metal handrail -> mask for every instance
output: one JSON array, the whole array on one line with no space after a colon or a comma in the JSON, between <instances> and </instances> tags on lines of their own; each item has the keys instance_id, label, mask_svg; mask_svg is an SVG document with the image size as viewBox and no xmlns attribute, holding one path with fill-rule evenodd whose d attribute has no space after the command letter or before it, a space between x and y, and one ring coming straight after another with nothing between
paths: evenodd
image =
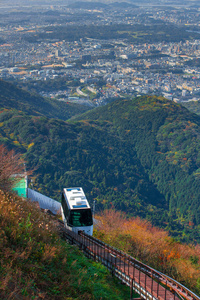
<instances>
[{"instance_id":1,"label":"metal handrail","mask_svg":"<svg viewBox=\"0 0 200 300\"><path fill-rule=\"evenodd\" d=\"M193 298L191 299L198 300L200 299L200 297L198 296L186 287L172 278L167 275L164 274L141 262L129 255L128 255L122 251L119 250L101 241L94 237L90 236L85 233L81 231L79 234L84 236L91 240L92 241L94 241L103 246L111 249L114 250L115 253L123 257L124 257L128 258L129 262L134 262L134 265L137 269L137 263L139 267L143 267L144 271L147 271L147 275L153 276L153 277L161 283L168 281L173 284L181 290L182 291L177 290L177 288L175 288L168 283L168 286L173 289L176 293L183 297L187 295L188 295Z\"/></svg>"},{"instance_id":2,"label":"metal handrail","mask_svg":"<svg viewBox=\"0 0 200 300\"><path fill-rule=\"evenodd\" d=\"M160 273L164 279L168 280L168 281L173 283L180 288L180 289L185 291L185 294L187 294L191 296L192 297L194 298L192 299L197 299L199 300L200 298L199 296L198 296L186 287L177 281L167 275L164 274L160 272Z\"/></svg>"},{"instance_id":3,"label":"metal handrail","mask_svg":"<svg viewBox=\"0 0 200 300\"><path fill-rule=\"evenodd\" d=\"M120 261L122 257L124 260L124 265L126 260L128 264L133 266L138 270L144 274L145 274L153 279L157 282L163 284L171 290L176 294L182 299L195 300L200 300L200 297L178 282L167 275L164 274L152 268L136 259L129 255L105 243L100 240L85 233L81 231L78 232L78 234L67 229L62 229L62 232L66 232L67 238L72 240L72 242L76 239L77 243L86 246L83 242L87 240L90 243L95 244L101 246L104 250L120 259ZM80 237L82 237L82 239L80 242Z\"/></svg>"}]
</instances>

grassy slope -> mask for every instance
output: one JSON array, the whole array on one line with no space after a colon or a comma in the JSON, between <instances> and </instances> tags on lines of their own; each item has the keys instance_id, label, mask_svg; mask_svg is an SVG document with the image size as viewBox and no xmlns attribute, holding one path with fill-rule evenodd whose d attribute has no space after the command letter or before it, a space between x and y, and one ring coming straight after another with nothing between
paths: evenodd
<instances>
[{"instance_id":1,"label":"grassy slope","mask_svg":"<svg viewBox=\"0 0 200 300\"><path fill-rule=\"evenodd\" d=\"M12 194L6 194L0 190L0 258L1 262L0 269L0 298L3 299L127 299L129 295L129 290L114 280L105 268L99 264L88 260L76 247L69 245L60 239L55 226L52 220L41 212L35 205Z\"/></svg>"},{"instance_id":2,"label":"grassy slope","mask_svg":"<svg viewBox=\"0 0 200 300\"><path fill-rule=\"evenodd\" d=\"M6 109L14 108L22 111L27 113L31 115L42 115L51 118L56 118L66 120L72 117L77 114L80 114L88 110L90 108L88 106L70 103L68 104L64 102L48 99L47 99L36 94L32 94L22 89L21 89L10 83L2 80L0 80L0 92L1 90L0 99L0 108L8 108Z\"/></svg>"}]
</instances>

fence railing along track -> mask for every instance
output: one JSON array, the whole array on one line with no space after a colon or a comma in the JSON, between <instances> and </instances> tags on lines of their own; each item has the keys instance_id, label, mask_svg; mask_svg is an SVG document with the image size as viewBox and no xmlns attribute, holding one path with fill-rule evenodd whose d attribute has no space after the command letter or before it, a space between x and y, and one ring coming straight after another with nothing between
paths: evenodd
<instances>
[{"instance_id":1,"label":"fence railing along track","mask_svg":"<svg viewBox=\"0 0 200 300\"><path fill-rule=\"evenodd\" d=\"M81 231L77 234L69 230L62 228L61 230L63 237L69 240L73 244L77 244L82 251L84 252L86 256L100 262L104 265L111 271L113 275L119 278L123 282L130 287L130 297L132 300L132 292L133 290L140 295L143 299L160 300L178 300L182 299L189 300L200 300L200 297L173 279L150 267L144 264L119 250L114 248L95 238L86 234Z\"/></svg>"}]
</instances>

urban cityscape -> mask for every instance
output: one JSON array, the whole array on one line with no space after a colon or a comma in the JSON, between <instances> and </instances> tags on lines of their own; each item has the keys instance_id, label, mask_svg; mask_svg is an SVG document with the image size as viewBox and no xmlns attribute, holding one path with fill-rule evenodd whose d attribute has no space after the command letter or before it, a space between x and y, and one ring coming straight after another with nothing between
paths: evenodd
<instances>
[{"instance_id":1,"label":"urban cityscape","mask_svg":"<svg viewBox=\"0 0 200 300\"><path fill-rule=\"evenodd\" d=\"M200 97L200 31L198 32L200 9L193 6L154 6L113 3L109 5L102 3L94 2L91 9L85 1L81 5L76 3L63 6L47 6L43 7L35 6L31 11L30 7L4 8L4 13L1 17L0 46L0 78L22 84L29 82L33 84L41 95L63 101L70 101L95 106L102 105L116 98L130 96L147 95L147 94L163 96L176 102L191 101L198 101ZM65 38L59 33L56 38L53 30L57 31L65 27L78 31L78 28L100 28L104 32L100 38L94 38L86 34L75 36ZM40 82L64 80L68 82L67 87L56 90L52 89L43 90ZM162 27L169 28L169 32L177 27L184 36L171 39L164 31ZM131 39L124 35L123 28L143 28L131 33ZM105 35L106 29L117 28L118 37ZM155 27L157 31L154 38L153 32L144 33L144 27L150 29Z\"/></svg>"}]
</instances>

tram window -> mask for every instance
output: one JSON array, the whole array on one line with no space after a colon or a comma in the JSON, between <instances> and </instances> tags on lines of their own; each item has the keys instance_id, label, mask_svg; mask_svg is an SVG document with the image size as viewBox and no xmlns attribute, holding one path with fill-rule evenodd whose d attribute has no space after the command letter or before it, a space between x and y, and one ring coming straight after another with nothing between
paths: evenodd
<instances>
[{"instance_id":1,"label":"tram window","mask_svg":"<svg viewBox=\"0 0 200 300\"><path fill-rule=\"evenodd\" d=\"M69 210L67 206L67 204L65 200L64 195L62 195L62 199L61 203L62 205L65 217L66 218L67 218L69 214Z\"/></svg>"},{"instance_id":2,"label":"tram window","mask_svg":"<svg viewBox=\"0 0 200 300\"><path fill-rule=\"evenodd\" d=\"M72 210L70 213L68 225L76 227L87 226L91 226L93 223L91 209L82 209L80 210Z\"/></svg>"}]
</instances>

